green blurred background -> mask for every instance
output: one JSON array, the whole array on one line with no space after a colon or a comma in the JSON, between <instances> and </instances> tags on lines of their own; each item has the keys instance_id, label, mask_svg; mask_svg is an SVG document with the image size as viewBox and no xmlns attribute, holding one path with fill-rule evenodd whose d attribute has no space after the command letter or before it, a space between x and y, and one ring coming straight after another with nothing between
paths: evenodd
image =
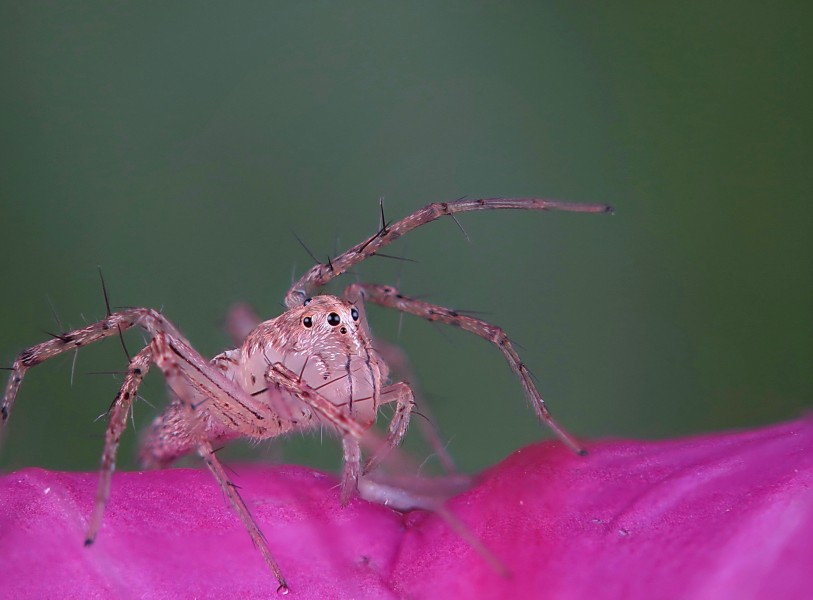
<instances>
[{"instance_id":1,"label":"green blurred background","mask_svg":"<svg viewBox=\"0 0 813 600\"><path fill-rule=\"evenodd\" d=\"M278 315L290 278L312 264L292 230L321 258L359 241L377 229L379 196L393 219L430 202L463 196L536 195L615 204L616 215L488 213L461 216L470 244L451 220L433 223L388 249L417 263L373 259L357 270L363 280L400 283L403 291L458 308L481 310L517 341L556 417L577 436L660 438L788 420L806 411L813 396L813 219L811 149L813 114L813 20L805 2L767 9L760 3L484 3L480 2L36 3L4 1L0 7L0 153L0 254L5 271L0 298L0 361L10 366L17 352L55 331L51 305L66 329L104 316L97 264L104 272L114 305L160 307L206 356L229 345L221 321L230 303L246 299L267 317ZM537 422L499 352L481 339L408 318L400 331L397 315L371 310L375 332L407 349L452 454L470 471L495 462L516 448L549 435ZM105 411L118 389L117 377L87 373L125 368L125 357L116 339L81 350L71 385L71 354L30 371L16 405L0 460L3 468L95 469L100 455ZM339 462L335 443L307 434L275 448L242 449L243 455L331 467ZM142 393L157 408L165 401L163 381L153 373ZM123 443L121 468L134 468L135 433ZM158 409L139 402L135 427L143 427ZM127 338L132 353L143 341L138 332Z\"/></svg>"}]
</instances>

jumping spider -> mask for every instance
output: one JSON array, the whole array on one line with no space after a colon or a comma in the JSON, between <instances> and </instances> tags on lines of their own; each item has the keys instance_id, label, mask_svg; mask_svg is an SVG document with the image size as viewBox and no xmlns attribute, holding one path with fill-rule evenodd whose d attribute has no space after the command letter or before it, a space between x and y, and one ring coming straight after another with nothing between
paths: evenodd
<instances>
[{"instance_id":1,"label":"jumping spider","mask_svg":"<svg viewBox=\"0 0 813 600\"><path fill-rule=\"evenodd\" d=\"M341 499L345 503L357 489L359 477L374 467L380 454L373 454L362 470L360 440L375 420L379 406L387 402L397 405L385 440L388 447L398 446L406 433L414 398L407 382L388 383L389 368L376 350L364 313L365 301L462 328L496 344L519 379L538 416L573 451L584 453L576 440L554 421L525 366L501 329L482 320L403 295L389 285L353 283L341 297L311 293L408 232L439 217L460 212L497 209L550 210L595 213L609 212L611 207L601 204L577 204L534 198L491 198L432 203L391 225L383 224L376 234L325 264L316 264L295 283L285 296L286 313L257 325L238 348L228 350L208 360L199 354L164 315L151 308L131 308L108 314L104 320L63 334L21 352L13 365L0 409L0 417L5 425L26 370L51 358L137 326L149 333L149 344L132 357L122 385L109 412L96 501L87 532L86 545L94 543L108 498L118 445L139 386L153 363L161 370L171 391L171 403L151 425L141 445L140 458L144 467L164 467L193 450L200 455L240 517L284 592L288 587L265 539L215 453L214 446L235 438L268 439L290 432L328 424L342 437L344 459Z\"/></svg>"}]
</instances>

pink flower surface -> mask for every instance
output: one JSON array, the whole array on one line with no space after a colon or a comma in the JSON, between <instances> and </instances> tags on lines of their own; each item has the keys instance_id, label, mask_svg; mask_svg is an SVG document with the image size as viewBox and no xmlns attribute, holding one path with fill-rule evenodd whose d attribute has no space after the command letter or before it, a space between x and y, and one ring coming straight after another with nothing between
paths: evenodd
<instances>
[{"instance_id":1,"label":"pink flower surface","mask_svg":"<svg viewBox=\"0 0 813 600\"><path fill-rule=\"evenodd\" d=\"M435 514L418 511L405 515L358 499L341 509L334 477L298 467L238 467L235 478L289 582L291 598L662 598L813 598L813 419L807 419L757 430L659 442L611 441L590 444L591 455L581 459L554 442L525 447L481 475L472 489L449 501L447 505L510 570L509 577L500 574ZM276 582L208 473L185 469L116 475L103 527L94 546L83 548L84 529L95 495L96 475L25 470L0 478L1 598L275 598Z\"/></svg>"}]
</instances>

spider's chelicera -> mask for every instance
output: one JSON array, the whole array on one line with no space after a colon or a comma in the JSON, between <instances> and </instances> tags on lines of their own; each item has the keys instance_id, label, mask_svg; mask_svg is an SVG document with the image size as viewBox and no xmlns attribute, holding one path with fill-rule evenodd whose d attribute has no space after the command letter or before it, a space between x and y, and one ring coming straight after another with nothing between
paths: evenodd
<instances>
[{"instance_id":1,"label":"spider's chelicera","mask_svg":"<svg viewBox=\"0 0 813 600\"><path fill-rule=\"evenodd\" d=\"M132 308L108 314L104 320L63 334L21 352L14 363L0 408L0 418L5 425L26 370L48 359L137 326L149 333L150 343L133 357L109 414L96 501L85 542L91 545L98 531L108 496L119 442L140 383L153 364L161 370L171 391L171 403L149 428L141 443L140 458L144 467L164 467L192 451L200 455L237 512L284 592L288 586L259 528L214 451L214 446L236 438L265 439L326 424L341 436L344 455L341 501L345 503L358 488L359 477L376 466L382 455L378 451L362 466L361 439L374 422L380 405L392 402L396 407L385 442L386 448L399 445L406 432L414 402L412 390L405 382L389 382L389 368L375 347L364 313L366 301L467 330L497 345L520 381L540 420L574 451L584 453L577 441L553 420L528 371L501 328L453 310L404 296L391 286L357 283L348 286L343 297L310 294L407 232L444 215L481 210L507 209L601 213L612 210L604 204L577 204L534 198L491 198L433 203L392 224L383 224L377 233L326 264L316 264L291 287L284 300L288 310L276 318L260 323L252 317L229 320L243 323L231 329L239 345L207 361L162 313L150 308Z\"/></svg>"}]
</instances>

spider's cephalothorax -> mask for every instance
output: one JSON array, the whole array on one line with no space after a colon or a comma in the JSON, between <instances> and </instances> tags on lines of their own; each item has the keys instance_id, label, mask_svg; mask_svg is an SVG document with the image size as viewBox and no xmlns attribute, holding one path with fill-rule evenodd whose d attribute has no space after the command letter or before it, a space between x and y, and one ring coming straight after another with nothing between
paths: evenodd
<instances>
[{"instance_id":1,"label":"spider's cephalothorax","mask_svg":"<svg viewBox=\"0 0 813 600\"><path fill-rule=\"evenodd\" d=\"M214 444L239 437L262 439L319 425L331 427L342 439L344 458L342 499L345 503L357 489L362 457L359 441L375 420L378 407L385 402L396 404L384 446L397 447L405 434L414 402L411 388L404 382L389 383L382 348L376 348L364 316L364 301L370 302L467 330L497 345L520 381L538 417L572 450L583 452L578 443L554 421L524 365L502 329L456 311L405 296L389 285L352 284L343 299L333 296L312 296L313 292L412 229L443 216L468 211L506 209L600 213L612 210L604 204L577 204L534 198L490 198L431 203L396 223L382 225L376 234L325 264L316 264L291 287L285 298L287 313L263 323L244 313L228 321L237 323L232 336L239 339L239 347L222 353L210 360L204 359L160 312L147 308L132 308L110 313L99 322L60 335L21 352L14 363L0 408L0 420L6 424L26 370L48 359L137 326L148 332L151 341L131 359L121 388L109 412L97 497L85 544L94 542L108 497L119 442L140 383L153 363L161 370L171 390L171 403L153 423L142 441L141 460L147 466L165 466L189 452L198 452L231 502L278 581L280 591L288 586L249 510L214 452ZM381 454L377 453L366 463L365 472L376 466Z\"/></svg>"}]
</instances>

